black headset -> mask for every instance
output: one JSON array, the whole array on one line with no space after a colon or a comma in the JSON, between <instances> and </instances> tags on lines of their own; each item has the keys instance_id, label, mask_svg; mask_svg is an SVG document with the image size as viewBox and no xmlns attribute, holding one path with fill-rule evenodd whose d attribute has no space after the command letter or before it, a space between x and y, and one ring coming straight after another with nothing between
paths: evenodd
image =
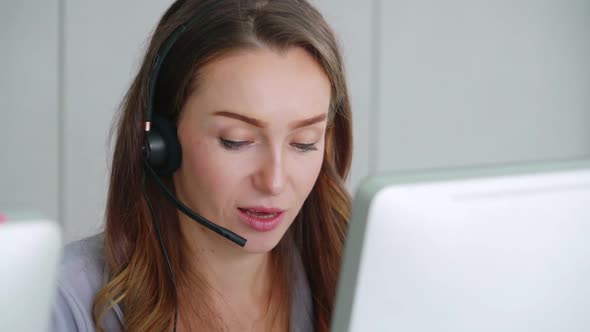
<instances>
[{"instance_id":1,"label":"black headset","mask_svg":"<svg viewBox=\"0 0 590 332\"><path fill-rule=\"evenodd\" d=\"M142 147L142 156L146 170L156 182L165 196L175 204L177 208L197 222L226 238L243 247L246 243L246 239L224 228L213 223L187 207L172 194L161 181L160 176L168 176L175 172L180 166L182 158L182 152L180 143L178 139L176 125L168 118L153 112L155 101L155 91L159 74L165 58L177 40L194 22L199 17L194 17L189 21L179 26L163 44L158 51L149 76L148 102L146 108L144 128L145 132L144 143Z\"/></svg>"},{"instance_id":2,"label":"black headset","mask_svg":"<svg viewBox=\"0 0 590 332\"><path fill-rule=\"evenodd\" d=\"M153 206L145 188L146 174L153 178L161 192L166 197L182 212L193 220L242 247L246 245L246 239L206 219L183 204L166 186L159 177L168 176L174 173L180 166L182 158L182 152L180 143L178 139L176 126L172 120L154 112L155 92L157 81L162 65L172 47L183 33L188 30L193 23L201 17L197 12L191 19L174 30L158 50L149 77L148 98L144 123L144 140L141 150L143 164L145 170L142 191L150 211L161 249L167 264L175 293L175 306L173 331L176 331L178 312L178 294L175 275L162 237L159 225Z\"/></svg>"}]
</instances>

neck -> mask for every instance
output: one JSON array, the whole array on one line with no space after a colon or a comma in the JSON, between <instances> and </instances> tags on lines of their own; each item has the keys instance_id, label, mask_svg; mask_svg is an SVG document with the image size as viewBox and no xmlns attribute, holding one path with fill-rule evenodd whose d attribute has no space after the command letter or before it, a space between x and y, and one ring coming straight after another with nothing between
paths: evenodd
<instances>
[{"instance_id":1,"label":"neck","mask_svg":"<svg viewBox=\"0 0 590 332\"><path fill-rule=\"evenodd\" d=\"M193 317L192 327L211 325L211 329L217 329L221 326L227 327L231 330L283 330L288 330L288 309L283 304L280 299L271 294L281 283L272 279L272 261L270 253L259 254L249 253L234 243L209 230L181 214L179 215L181 233L188 250L186 263L190 265L187 269L194 272L200 281L206 283L205 287L198 289L191 289L190 284L184 291L180 291L184 300L188 305L196 298L206 297L211 302L207 302L205 311L210 310L215 312L215 317L221 319L220 325L193 314L200 311L191 312L183 317ZM181 305L181 309L193 307Z\"/></svg>"},{"instance_id":2,"label":"neck","mask_svg":"<svg viewBox=\"0 0 590 332\"><path fill-rule=\"evenodd\" d=\"M239 246L198 224L191 220L187 220L187 216L181 215L180 221L181 229L185 242L188 246L190 269L202 277L210 287L212 292L211 296L216 297L222 296L226 300L230 299L237 304L245 304L249 302L267 299L271 288L271 264L270 253L248 253Z\"/></svg>"}]
</instances>

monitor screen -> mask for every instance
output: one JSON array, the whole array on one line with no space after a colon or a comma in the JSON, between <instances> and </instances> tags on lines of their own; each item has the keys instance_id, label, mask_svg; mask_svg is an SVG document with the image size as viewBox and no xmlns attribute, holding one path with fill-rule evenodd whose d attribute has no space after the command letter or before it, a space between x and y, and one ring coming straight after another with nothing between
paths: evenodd
<instances>
[{"instance_id":1,"label":"monitor screen","mask_svg":"<svg viewBox=\"0 0 590 332\"><path fill-rule=\"evenodd\" d=\"M364 183L355 198L338 291L332 331L466 331L590 331L590 183L590 163L582 162L563 165L545 165L482 170L457 170L432 174L423 173L373 177Z\"/></svg>"},{"instance_id":2,"label":"monitor screen","mask_svg":"<svg viewBox=\"0 0 590 332\"><path fill-rule=\"evenodd\" d=\"M50 321L51 307L54 300L59 261L61 257L62 244L60 227L53 221L40 219L30 220L16 220L6 219L0 225L0 331L19 331L28 332L48 330Z\"/></svg>"}]
</instances>

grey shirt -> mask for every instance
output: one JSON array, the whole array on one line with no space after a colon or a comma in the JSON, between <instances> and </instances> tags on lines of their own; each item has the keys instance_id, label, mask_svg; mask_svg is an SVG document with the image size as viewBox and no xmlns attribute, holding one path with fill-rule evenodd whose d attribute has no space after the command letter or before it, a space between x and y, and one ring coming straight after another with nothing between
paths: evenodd
<instances>
[{"instance_id":1,"label":"grey shirt","mask_svg":"<svg viewBox=\"0 0 590 332\"><path fill-rule=\"evenodd\" d=\"M53 309L50 331L60 332L79 331L96 331L92 316L92 305L95 295L108 281L108 275L105 265L105 261L103 253L103 234L101 233L66 245L57 283L57 292ZM296 274L291 311L290 332L304 332L313 331L312 320L312 306L310 290L304 271L300 256L294 254ZM103 318L102 323L106 331L123 331L124 315L119 305L115 305Z\"/></svg>"}]
</instances>

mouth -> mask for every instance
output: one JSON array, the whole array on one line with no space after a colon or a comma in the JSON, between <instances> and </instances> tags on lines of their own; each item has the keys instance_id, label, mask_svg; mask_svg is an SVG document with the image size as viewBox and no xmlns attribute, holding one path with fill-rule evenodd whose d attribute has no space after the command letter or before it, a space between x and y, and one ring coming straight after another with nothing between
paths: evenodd
<instances>
[{"instance_id":1,"label":"mouth","mask_svg":"<svg viewBox=\"0 0 590 332\"><path fill-rule=\"evenodd\" d=\"M240 218L243 222L252 228L257 231L264 232L270 231L277 227L280 223L286 211L281 209L276 208L260 207L239 207L238 210Z\"/></svg>"}]
</instances>

